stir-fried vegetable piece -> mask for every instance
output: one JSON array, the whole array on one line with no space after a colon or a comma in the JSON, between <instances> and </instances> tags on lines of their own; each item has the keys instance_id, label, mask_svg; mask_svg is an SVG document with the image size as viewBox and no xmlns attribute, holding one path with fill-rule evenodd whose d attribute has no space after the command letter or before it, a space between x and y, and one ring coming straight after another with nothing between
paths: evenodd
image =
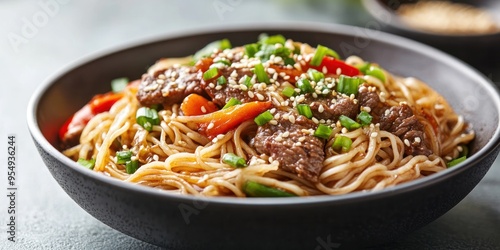
<instances>
[{"instance_id":1,"label":"stir-fried vegetable piece","mask_svg":"<svg viewBox=\"0 0 500 250\"><path fill-rule=\"evenodd\" d=\"M371 64L372 63L367 62L363 64L362 64L357 67L363 74L368 75L375 77L379 79L383 82L385 82L386 77L384 72L381 68Z\"/></svg>"},{"instance_id":2,"label":"stir-fried vegetable piece","mask_svg":"<svg viewBox=\"0 0 500 250\"><path fill-rule=\"evenodd\" d=\"M355 96L358 92L359 85L363 83L364 79L357 77L352 77L341 75L340 74L339 80L337 86L337 92L349 95L354 94Z\"/></svg>"},{"instance_id":3,"label":"stir-fried vegetable piece","mask_svg":"<svg viewBox=\"0 0 500 250\"><path fill-rule=\"evenodd\" d=\"M447 167L449 168L459 164L460 163L466 160L467 156L461 156L463 157L459 157L452 160L447 163Z\"/></svg>"},{"instance_id":4,"label":"stir-fried vegetable piece","mask_svg":"<svg viewBox=\"0 0 500 250\"><path fill-rule=\"evenodd\" d=\"M349 130L351 130L356 129L361 127L361 124L358 123L347 116L343 115L342 114L339 118L339 120L342 126L343 126Z\"/></svg>"},{"instance_id":5,"label":"stir-fried vegetable piece","mask_svg":"<svg viewBox=\"0 0 500 250\"><path fill-rule=\"evenodd\" d=\"M229 49L233 47L228 39L223 39L221 40L215 41L208 44L203 48L197 52L193 55L193 60L196 62L202 58L210 56L214 51L220 49L220 50Z\"/></svg>"},{"instance_id":6,"label":"stir-fried vegetable piece","mask_svg":"<svg viewBox=\"0 0 500 250\"><path fill-rule=\"evenodd\" d=\"M311 68L312 69L308 69L307 73L310 79L311 79L316 82L318 82L324 79L325 77L323 73Z\"/></svg>"},{"instance_id":7,"label":"stir-fried vegetable piece","mask_svg":"<svg viewBox=\"0 0 500 250\"><path fill-rule=\"evenodd\" d=\"M130 161L132 156L132 152L130 151L118 151L117 153L116 151L117 162L115 163L120 164L124 164L128 161Z\"/></svg>"},{"instance_id":8,"label":"stir-fried vegetable piece","mask_svg":"<svg viewBox=\"0 0 500 250\"><path fill-rule=\"evenodd\" d=\"M333 129L329 126L322 124L320 124L316 130L315 129L314 136L325 139L329 139L333 131Z\"/></svg>"},{"instance_id":9,"label":"stir-fried vegetable piece","mask_svg":"<svg viewBox=\"0 0 500 250\"><path fill-rule=\"evenodd\" d=\"M372 120L373 117L367 112L366 111L362 111L358 114L357 118L358 122L359 120L362 126L371 124Z\"/></svg>"},{"instance_id":10,"label":"stir-fried vegetable piece","mask_svg":"<svg viewBox=\"0 0 500 250\"><path fill-rule=\"evenodd\" d=\"M125 166L126 170L126 171L128 174L132 174L136 172L136 170L139 168L139 164L138 160L130 160L132 161L127 161Z\"/></svg>"},{"instance_id":11,"label":"stir-fried vegetable piece","mask_svg":"<svg viewBox=\"0 0 500 250\"><path fill-rule=\"evenodd\" d=\"M302 94L310 93L314 92L314 90L309 80L304 78L302 78L298 80L296 84L297 86L300 90Z\"/></svg>"},{"instance_id":12,"label":"stir-fried vegetable piece","mask_svg":"<svg viewBox=\"0 0 500 250\"><path fill-rule=\"evenodd\" d=\"M217 135L225 133L236 127L245 121L253 119L261 113L271 107L271 102L262 102L254 101L237 105L224 109L219 110L212 113L203 115L190 117L190 120L194 123L198 125L199 130L211 139L216 137Z\"/></svg>"},{"instance_id":13,"label":"stir-fried vegetable piece","mask_svg":"<svg viewBox=\"0 0 500 250\"><path fill-rule=\"evenodd\" d=\"M310 62L310 65L313 66L320 66L325 56L330 56L334 58L339 59L340 58L338 54L333 50L327 47L322 45L318 45L316 49L316 51L313 57Z\"/></svg>"},{"instance_id":14,"label":"stir-fried vegetable piece","mask_svg":"<svg viewBox=\"0 0 500 250\"><path fill-rule=\"evenodd\" d=\"M85 160L87 159L79 158L77 162L79 164L87 168L92 169L94 168L95 164L95 159Z\"/></svg>"},{"instance_id":15,"label":"stir-fried vegetable piece","mask_svg":"<svg viewBox=\"0 0 500 250\"><path fill-rule=\"evenodd\" d=\"M326 73L322 70L325 68L327 72L327 73L334 74L340 74L348 76L355 76L360 75L360 73L359 69L353 66L349 65L342 61L338 59L332 58L334 57L325 56L322 60L321 64L317 66L311 65L310 64L311 68L315 69L321 72Z\"/></svg>"},{"instance_id":16,"label":"stir-fried vegetable piece","mask_svg":"<svg viewBox=\"0 0 500 250\"><path fill-rule=\"evenodd\" d=\"M207 70L203 73L203 78L205 81L209 80L218 76L219 74L218 68L214 68L216 67L212 68L211 68Z\"/></svg>"},{"instance_id":17,"label":"stir-fried vegetable piece","mask_svg":"<svg viewBox=\"0 0 500 250\"><path fill-rule=\"evenodd\" d=\"M184 115L188 116L201 115L214 112L218 110L217 106L212 102L201 96L197 94L191 94L185 98L181 104L180 108Z\"/></svg>"},{"instance_id":18,"label":"stir-fried vegetable piece","mask_svg":"<svg viewBox=\"0 0 500 250\"><path fill-rule=\"evenodd\" d=\"M275 188L264 185L254 181L246 181L242 188L244 193L252 197L292 197L296 196L295 194L288 192Z\"/></svg>"},{"instance_id":19,"label":"stir-fried vegetable piece","mask_svg":"<svg viewBox=\"0 0 500 250\"><path fill-rule=\"evenodd\" d=\"M346 152L350 150L352 143L352 139L348 137L340 135L336 137L332 146L333 149L338 152Z\"/></svg>"},{"instance_id":20,"label":"stir-fried vegetable piece","mask_svg":"<svg viewBox=\"0 0 500 250\"><path fill-rule=\"evenodd\" d=\"M269 110L266 111L258 115L254 120L254 121L257 125L261 126L265 124L273 119L273 116Z\"/></svg>"},{"instance_id":21,"label":"stir-fried vegetable piece","mask_svg":"<svg viewBox=\"0 0 500 250\"><path fill-rule=\"evenodd\" d=\"M305 104L299 104L298 103L297 108L299 114L304 116L308 118L309 119L311 119L313 115L312 111L309 105Z\"/></svg>"},{"instance_id":22,"label":"stir-fried vegetable piece","mask_svg":"<svg viewBox=\"0 0 500 250\"><path fill-rule=\"evenodd\" d=\"M228 82L227 81L226 77L222 75L223 76L220 76L217 80L217 85L224 85Z\"/></svg>"},{"instance_id":23,"label":"stir-fried vegetable piece","mask_svg":"<svg viewBox=\"0 0 500 250\"><path fill-rule=\"evenodd\" d=\"M156 110L146 107L142 107L137 110L136 115L136 120L137 124L141 125L142 127L148 131L152 131L152 127L155 125L159 125L160 123L160 119Z\"/></svg>"},{"instance_id":24,"label":"stir-fried vegetable piece","mask_svg":"<svg viewBox=\"0 0 500 250\"><path fill-rule=\"evenodd\" d=\"M223 155L222 161L227 164L233 167L238 168L242 168L247 167L247 165L246 160L242 157L239 156L232 153L227 153Z\"/></svg>"},{"instance_id":25,"label":"stir-fried vegetable piece","mask_svg":"<svg viewBox=\"0 0 500 250\"><path fill-rule=\"evenodd\" d=\"M270 80L265 70L263 65L260 63L256 65L255 66L255 73L259 82L263 82L267 84L271 83L270 82Z\"/></svg>"},{"instance_id":26,"label":"stir-fried vegetable piece","mask_svg":"<svg viewBox=\"0 0 500 250\"><path fill-rule=\"evenodd\" d=\"M123 91L125 89L129 82L128 78L122 77L124 78L117 78L112 80L111 83L111 87L113 92L116 93Z\"/></svg>"},{"instance_id":27,"label":"stir-fried vegetable piece","mask_svg":"<svg viewBox=\"0 0 500 250\"><path fill-rule=\"evenodd\" d=\"M225 106L221 109L225 109L230 107L233 106L241 104L241 101L233 97L224 105Z\"/></svg>"},{"instance_id":28,"label":"stir-fried vegetable piece","mask_svg":"<svg viewBox=\"0 0 500 250\"><path fill-rule=\"evenodd\" d=\"M286 87L282 90L282 94L287 97L292 97L295 93L295 92L294 88L293 88L289 86Z\"/></svg>"}]
</instances>

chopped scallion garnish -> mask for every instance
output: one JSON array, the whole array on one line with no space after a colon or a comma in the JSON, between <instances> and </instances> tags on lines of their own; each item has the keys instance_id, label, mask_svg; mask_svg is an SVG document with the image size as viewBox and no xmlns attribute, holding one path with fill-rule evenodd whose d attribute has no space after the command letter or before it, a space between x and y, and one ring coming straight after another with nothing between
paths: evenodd
<instances>
[{"instance_id":1,"label":"chopped scallion garnish","mask_svg":"<svg viewBox=\"0 0 500 250\"><path fill-rule=\"evenodd\" d=\"M313 115L310 106L306 104L299 104L298 103L297 108L299 114L304 116L308 118L309 119L311 119Z\"/></svg>"},{"instance_id":2,"label":"chopped scallion garnish","mask_svg":"<svg viewBox=\"0 0 500 250\"><path fill-rule=\"evenodd\" d=\"M211 68L204 72L203 77L204 81L209 80L215 77L219 74L218 68L214 68L216 67L212 68Z\"/></svg>"},{"instance_id":3,"label":"chopped scallion garnish","mask_svg":"<svg viewBox=\"0 0 500 250\"><path fill-rule=\"evenodd\" d=\"M386 79L384 71L380 68L372 65L372 66L369 67L365 72L366 75L369 75L374 77L377 78L383 82L385 82L385 78Z\"/></svg>"},{"instance_id":4,"label":"chopped scallion garnish","mask_svg":"<svg viewBox=\"0 0 500 250\"><path fill-rule=\"evenodd\" d=\"M338 152L346 152L350 150L352 143L352 139L348 137L340 135L336 137L332 146L333 149Z\"/></svg>"},{"instance_id":5,"label":"chopped scallion garnish","mask_svg":"<svg viewBox=\"0 0 500 250\"><path fill-rule=\"evenodd\" d=\"M314 69L309 69L307 72L308 75L310 79L311 79L316 82L318 82L325 78L324 74L323 73L318 71Z\"/></svg>"},{"instance_id":6,"label":"chopped scallion garnish","mask_svg":"<svg viewBox=\"0 0 500 250\"><path fill-rule=\"evenodd\" d=\"M251 89L253 85L251 79L252 81L252 78L246 75L244 76L240 79L240 83L241 83L247 87L249 89Z\"/></svg>"},{"instance_id":7,"label":"chopped scallion garnish","mask_svg":"<svg viewBox=\"0 0 500 250\"><path fill-rule=\"evenodd\" d=\"M372 120L373 117L367 112L366 111L362 111L358 114L357 119L359 122L360 120L361 125L367 125L371 124Z\"/></svg>"},{"instance_id":8,"label":"chopped scallion garnish","mask_svg":"<svg viewBox=\"0 0 500 250\"><path fill-rule=\"evenodd\" d=\"M132 156L132 152L130 151L118 151L117 153L116 151L117 162L115 163L120 164L124 164L128 161L130 161Z\"/></svg>"},{"instance_id":9,"label":"chopped scallion garnish","mask_svg":"<svg viewBox=\"0 0 500 250\"><path fill-rule=\"evenodd\" d=\"M255 55L259 50L259 45L255 43L251 44L248 44L244 46L245 50L245 54L250 58L254 57Z\"/></svg>"},{"instance_id":10,"label":"chopped scallion garnish","mask_svg":"<svg viewBox=\"0 0 500 250\"><path fill-rule=\"evenodd\" d=\"M260 42L265 44L269 44L273 45L278 43L284 45L286 41L286 39L283 35L277 34L279 35L268 36L264 34L262 34L259 40Z\"/></svg>"},{"instance_id":11,"label":"chopped scallion garnish","mask_svg":"<svg viewBox=\"0 0 500 250\"><path fill-rule=\"evenodd\" d=\"M232 153L227 153L223 155L222 161L227 164L233 167L240 168L247 167L247 164L245 159Z\"/></svg>"},{"instance_id":12,"label":"chopped scallion garnish","mask_svg":"<svg viewBox=\"0 0 500 250\"><path fill-rule=\"evenodd\" d=\"M136 120L138 124L148 131L151 131L153 126L155 125L159 125L160 123L160 119L156 110L146 107L142 107L137 110L136 115Z\"/></svg>"},{"instance_id":13,"label":"chopped scallion garnish","mask_svg":"<svg viewBox=\"0 0 500 250\"><path fill-rule=\"evenodd\" d=\"M295 93L295 89L292 87L288 86L284 88L282 92L283 95L287 97L292 97Z\"/></svg>"},{"instance_id":14,"label":"chopped scallion garnish","mask_svg":"<svg viewBox=\"0 0 500 250\"><path fill-rule=\"evenodd\" d=\"M226 77L222 75L223 76L220 76L217 80L217 85L223 85L227 83L227 81Z\"/></svg>"},{"instance_id":15,"label":"chopped scallion garnish","mask_svg":"<svg viewBox=\"0 0 500 250\"><path fill-rule=\"evenodd\" d=\"M450 168L448 167L452 167L459 164L460 163L466 160L467 157L465 156L463 156L452 160L447 163L447 167Z\"/></svg>"},{"instance_id":16,"label":"chopped scallion garnish","mask_svg":"<svg viewBox=\"0 0 500 250\"><path fill-rule=\"evenodd\" d=\"M329 139L329 138L333 131L333 129L329 126L322 124L320 124L316 130L315 129L314 136L325 139Z\"/></svg>"},{"instance_id":17,"label":"chopped scallion garnish","mask_svg":"<svg viewBox=\"0 0 500 250\"><path fill-rule=\"evenodd\" d=\"M343 126L349 130L351 130L356 129L361 127L361 124L358 123L347 116L343 115L342 114L339 118L339 120L342 126Z\"/></svg>"},{"instance_id":18,"label":"chopped scallion garnish","mask_svg":"<svg viewBox=\"0 0 500 250\"><path fill-rule=\"evenodd\" d=\"M351 77L343 75L340 75L339 78L337 88L337 92L349 95L354 94L355 96L358 92L359 85L363 83L364 79L357 77Z\"/></svg>"},{"instance_id":19,"label":"chopped scallion garnish","mask_svg":"<svg viewBox=\"0 0 500 250\"><path fill-rule=\"evenodd\" d=\"M225 106L221 109L225 109L230 107L233 106L241 104L241 101L233 97L224 105Z\"/></svg>"},{"instance_id":20,"label":"chopped scallion garnish","mask_svg":"<svg viewBox=\"0 0 500 250\"><path fill-rule=\"evenodd\" d=\"M320 66L323 60L324 56L328 55L337 59L339 59L339 55L333 50L327 47L322 45L318 45L316 49L316 51L312 58L310 62L310 65L315 66Z\"/></svg>"},{"instance_id":21,"label":"chopped scallion garnish","mask_svg":"<svg viewBox=\"0 0 500 250\"><path fill-rule=\"evenodd\" d=\"M116 93L123 91L125 89L129 82L128 78L122 77L124 78L117 78L112 80L111 83L111 87L113 92Z\"/></svg>"},{"instance_id":22,"label":"chopped scallion garnish","mask_svg":"<svg viewBox=\"0 0 500 250\"><path fill-rule=\"evenodd\" d=\"M295 194L288 192L275 188L264 185L254 181L246 181L242 188L244 193L249 196L254 197L292 197L296 196Z\"/></svg>"},{"instance_id":23,"label":"chopped scallion garnish","mask_svg":"<svg viewBox=\"0 0 500 250\"><path fill-rule=\"evenodd\" d=\"M256 65L255 66L255 73L259 82L263 82L267 84L271 83L270 82L269 78L265 70L264 66L260 63Z\"/></svg>"},{"instance_id":24,"label":"chopped scallion garnish","mask_svg":"<svg viewBox=\"0 0 500 250\"><path fill-rule=\"evenodd\" d=\"M213 62L216 63L220 63L228 66L232 64L231 63L229 60L224 59L220 59L216 61Z\"/></svg>"},{"instance_id":25,"label":"chopped scallion garnish","mask_svg":"<svg viewBox=\"0 0 500 250\"><path fill-rule=\"evenodd\" d=\"M292 66L296 64L294 63L296 63L294 59L289 57L285 57L287 58L284 58L284 64L285 66L289 65L293 65Z\"/></svg>"},{"instance_id":26,"label":"chopped scallion garnish","mask_svg":"<svg viewBox=\"0 0 500 250\"><path fill-rule=\"evenodd\" d=\"M302 78L298 80L296 84L302 94L315 92L309 80L304 78Z\"/></svg>"},{"instance_id":27,"label":"chopped scallion garnish","mask_svg":"<svg viewBox=\"0 0 500 250\"><path fill-rule=\"evenodd\" d=\"M273 117L272 113L268 110L258 115L254 120L257 125L261 126L265 124L273 119Z\"/></svg>"},{"instance_id":28,"label":"chopped scallion garnish","mask_svg":"<svg viewBox=\"0 0 500 250\"><path fill-rule=\"evenodd\" d=\"M94 168L95 164L95 159L85 160L87 159L79 158L77 162L79 164L87 168L92 169Z\"/></svg>"},{"instance_id":29,"label":"chopped scallion garnish","mask_svg":"<svg viewBox=\"0 0 500 250\"><path fill-rule=\"evenodd\" d=\"M126 167L126 171L128 174L132 174L136 172L139 167L139 161L137 160L134 160L126 162L125 169Z\"/></svg>"}]
</instances>

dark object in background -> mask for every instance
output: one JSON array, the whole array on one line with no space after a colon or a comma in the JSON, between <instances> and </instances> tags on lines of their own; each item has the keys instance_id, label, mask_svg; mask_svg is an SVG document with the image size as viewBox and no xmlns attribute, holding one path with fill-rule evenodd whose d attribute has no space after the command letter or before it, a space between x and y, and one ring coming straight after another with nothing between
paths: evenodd
<instances>
[{"instance_id":1,"label":"dark object in background","mask_svg":"<svg viewBox=\"0 0 500 250\"><path fill-rule=\"evenodd\" d=\"M440 34L426 31L412 27L404 23L396 10L403 4L412 4L418 2L418 0L363 0L363 4L365 8L381 25L385 31L406 37L432 46L459 58L479 69L486 75L493 77L495 82L500 82L500 75L496 76L491 76L492 72L497 71L500 66L500 30L494 33L478 34ZM486 10L497 20L497 26L500 26L500 2L496 0L460 1L455 0L450 2L467 4L479 8Z\"/></svg>"},{"instance_id":2,"label":"dark object in background","mask_svg":"<svg viewBox=\"0 0 500 250\"><path fill-rule=\"evenodd\" d=\"M480 181L493 163L500 148L500 98L497 91L489 81L467 66L438 51L407 39L381 33L373 37L359 35L353 27L312 23L268 23L259 25L238 25L199 30L146 41L140 45L95 56L70 66L40 86L31 99L28 110L28 126L38 150L52 175L73 200L90 214L109 226L135 238L171 249L294 249L353 248L393 241L433 221L448 211L464 198ZM277 34L315 46L319 43L337 50L341 55L345 47L354 48L359 38L369 41L359 51L358 55L398 75L419 77L444 96L449 102L476 129L476 137L470 146L472 155L464 162L450 169L424 178L374 192L357 192L345 195L289 198L254 198L242 199L226 197L206 198L173 194L151 188L124 182L86 169L59 152L57 148L57 131L64 121L90 99L93 95L107 91L107 86L99 83L108 82L117 77L139 78L146 67L161 57L178 57L191 54L211 41L227 38L236 46L252 42L263 32L270 34ZM79 95L74 95L74 89L79 89Z\"/></svg>"}]
</instances>

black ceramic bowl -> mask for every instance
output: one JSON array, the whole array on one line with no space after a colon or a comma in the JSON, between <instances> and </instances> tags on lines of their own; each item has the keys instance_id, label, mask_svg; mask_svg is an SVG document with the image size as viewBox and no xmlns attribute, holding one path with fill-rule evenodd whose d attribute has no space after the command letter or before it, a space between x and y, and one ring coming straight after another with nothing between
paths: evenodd
<instances>
[{"instance_id":1,"label":"black ceramic bowl","mask_svg":"<svg viewBox=\"0 0 500 250\"><path fill-rule=\"evenodd\" d=\"M500 100L497 90L488 80L466 65L437 50L406 39L374 31L363 31L363 36L352 27L310 23L298 23L278 24L270 24L229 26L187 32L149 40L127 47L107 51L73 64L46 81L35 92L28 107L28 125L35 143L50 172L64 190L86 211L104 223L126 234L150 243L177 249L297 249L348 248L391 241L427 224L450 210L472 190L489 169L498 153L500 136L499 124ZM61 154L57 147L57 131L63 122L94 95L108 90L110 80L119 77L139 78L144 71L160 57L176 57L191 54L209 42L228 37L235 46L253 42L263 32L270 34L282 34L286 37L316 45L320 43L335 49L344 57L354 52L367 60L380 63L382 67L398 75L419 77L441 93L473 126L478 135L471 145L472 156L464 162L452 168L425 178L375 192L359 192L345 195L298 198L215 198L205 199L169 194L160 190L122 182L84 168Z\"/></svg>"},{"instance_id":2,"label":"black ceramic bowl","mask_svg":"<svg viewBox=\"0 0 500 250\"><path fill-rule=\"evenodd\" d=\"M363 5L368 13L378 22L370 26L382 28L384 31L392 33L425 43L451 54L474 65L479 65L483 66L487 64L497 64L498 58L497 58L500 53L500 31L486 34L441 34L412 27L404 23L399 16L396 11L402 4L409 3L414 3L419 0L363 0ZM453 0L450 2L462 3L486 10L497 22L500 22L500 0ZM500 23L496 24L500 26Z\"/></svg>"}]
</instances>

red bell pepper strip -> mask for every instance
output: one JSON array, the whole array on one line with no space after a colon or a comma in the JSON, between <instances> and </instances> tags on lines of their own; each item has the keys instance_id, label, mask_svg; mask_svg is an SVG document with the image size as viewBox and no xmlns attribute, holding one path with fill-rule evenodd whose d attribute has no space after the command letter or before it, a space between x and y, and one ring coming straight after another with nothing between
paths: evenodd
<instances>
[{"instance_id":1,"label":"red bell pepper strip","mask_svg":"<svg viewBox=\"0 0 500 250\"><path fill-rule=\"evenodd\" d=\"M327 73L333 74L337 74L337 69L340 69L342 75L352 76L356 76L360 75L360 73L359 69L353 66L347 64L341 60L339 60L329 56L325 56L322 60L321 64L318 66L311 66L308 62L309 67L317 70L321 72L322 72L324 67L326 67L327 71ZM304 70L307 71L307 69Z\"/></svg>"},{"instance_id":2,"label":"red bell pepper strip","mask_svg":"<svg viewBox=\"0 0 500 250\"><path fill-rule=\"evenodd\" d=\"M261 113L268 109L272 106L271 102L261 102L255 101L228 107L230 108L223 109L204 115L189 117L193 122L198 125L199 130L211 139L215 138L217 135L225 133L235 128L242 123L248 120L252 120Z\"/></svg>"},{"instance_id":3,"label":"red bell pepper strip","mask_svg":"<svg viewBox=\"0 0 500 250\"><path fill-rule=\"evenodd\" d=\"M183 101L180 106L181 110L185 116L190 116L203 115L205 114L214 112L218 110L217 106L212 102L201 96L197 94L189 94Z\"/></svg>"}]
</instances>

